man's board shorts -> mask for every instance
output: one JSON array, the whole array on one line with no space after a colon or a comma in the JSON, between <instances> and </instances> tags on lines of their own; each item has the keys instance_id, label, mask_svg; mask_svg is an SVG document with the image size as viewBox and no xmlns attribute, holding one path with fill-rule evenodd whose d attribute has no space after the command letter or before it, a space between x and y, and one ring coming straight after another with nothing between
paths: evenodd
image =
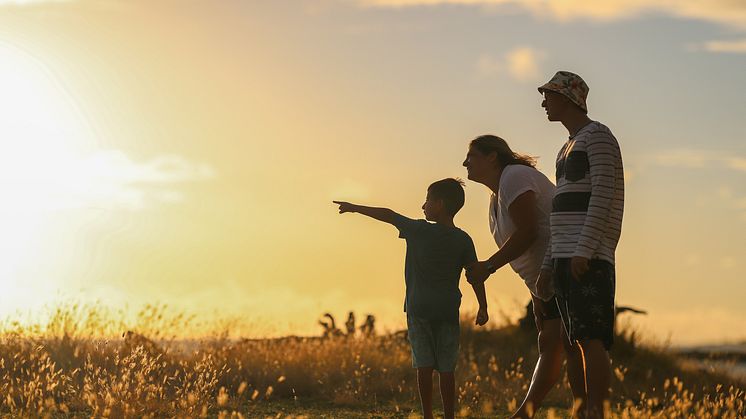
<instances>
[{"instance_id":1,"label":"man's board shorts","mask_svg":"<svg viewBox=\"0 0 746 419\"><path fill-rule=\"evenodd\" d=\"M454 372L458 356L460 328L458 319L450 320L433 320L407 315L408 335L412 352L413 368L420 368L431 367L440 372Z\"/></svg>"},{"instance_id":2,"label":"man's board shorts","mask_svg":"<svg viewBox=\"0 0 746 419\"><path fill-rule=\"evenodd\" d=\"M606 261L595 259L590 261L588 271L577 280L572 277L569 258L554 259L554 269L553 276L557 301L563 324L570 342L599 339L608 351L613 343L615 312L615 269L614 265Z\"/></svg>"}]
</instances>

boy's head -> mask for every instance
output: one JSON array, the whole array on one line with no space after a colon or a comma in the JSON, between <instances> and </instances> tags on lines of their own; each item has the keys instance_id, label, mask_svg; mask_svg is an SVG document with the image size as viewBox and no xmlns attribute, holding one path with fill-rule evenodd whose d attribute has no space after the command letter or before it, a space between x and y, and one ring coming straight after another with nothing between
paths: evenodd
<instances>
[{"instance_id":1,"label":"boy's head","mask_svg":"<svg viewBox=\"0 0 746 419\"><path fill-rule=\"evenodd\" d=\"M422 207L425 214L425 218L430 221L435 221L444 216L453 217L464 206L465 196L463 187L464 183L460 179L446 178L433 183L428 187L426 200Z\"/></svg>"}]
</instances>

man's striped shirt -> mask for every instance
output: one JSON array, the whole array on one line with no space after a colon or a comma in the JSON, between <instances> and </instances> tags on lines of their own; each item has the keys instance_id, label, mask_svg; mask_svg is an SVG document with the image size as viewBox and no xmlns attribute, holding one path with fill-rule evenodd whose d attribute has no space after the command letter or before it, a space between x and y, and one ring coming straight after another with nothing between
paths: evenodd
<instances>
[{"instance_id":1,"label":"man's striped shirt","mask_svg":"<svg viewBox=\"0 0 746 419\"><path fill-rule=\"evenodd\" d=\"M616 247L620 237L624 203L624 179L622 158L617 140L606 126L594 120L582 128L565 143L558 154L556 164L556 187L550 219L551 229L551 244L548 248L542 268L551 270L553 258L567 258L578 256L590 259L602 259L614 264Z\"/></svg>"}]
</instances>

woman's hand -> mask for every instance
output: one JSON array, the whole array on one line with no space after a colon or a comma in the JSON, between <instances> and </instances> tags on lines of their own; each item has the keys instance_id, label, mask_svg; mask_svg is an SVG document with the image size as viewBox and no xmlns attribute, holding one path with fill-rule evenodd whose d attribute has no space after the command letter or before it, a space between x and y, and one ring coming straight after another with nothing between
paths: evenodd
<instances>
[{"instance_id":1,"label":"woman's hand","mask_svg":"<svg viewBox=\"0 0 746 419\"><path fill-rule=\"evenodd\" d=\"M485 261L480 262L476 262L471 265L467 267L466 272L467 281L471 284L482 283L486 281L491 274L488 268L489 262Z\"/></svg>"}]
</instances>

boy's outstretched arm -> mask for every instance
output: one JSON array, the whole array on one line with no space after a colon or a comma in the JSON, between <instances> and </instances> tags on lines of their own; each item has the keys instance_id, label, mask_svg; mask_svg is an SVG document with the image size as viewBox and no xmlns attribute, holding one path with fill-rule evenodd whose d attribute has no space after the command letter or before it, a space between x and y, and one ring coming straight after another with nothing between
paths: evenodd
<instances>
[{"instance_id":1,"label":"boy's outstretched arm","mask_svg":"<svg viewBox=\"0 0 746 419\"><path fill-rule=\"evenodd\" d=\"M339 205L339 214L350 212L353 213L359 213L383 222L394 224L396 219L400 215L392 210L387 208L369 207L342 201L334 201L332 202Z\"/></svg>"}]
</instances>

